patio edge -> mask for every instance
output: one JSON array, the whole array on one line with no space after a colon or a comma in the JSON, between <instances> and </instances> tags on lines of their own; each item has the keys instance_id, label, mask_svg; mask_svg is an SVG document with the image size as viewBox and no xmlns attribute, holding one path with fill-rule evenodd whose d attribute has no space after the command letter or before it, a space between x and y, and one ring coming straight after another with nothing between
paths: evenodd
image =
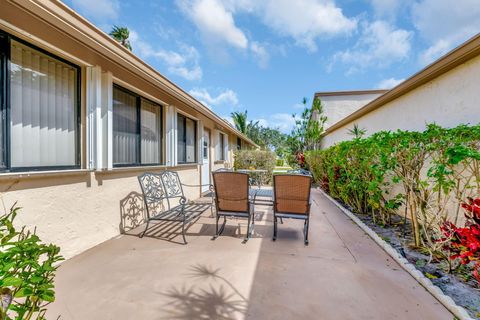
<instances>
[{"instance_id":1,"label":"patio edge","mask_svg":"<svg viewBox=\"0 0 480 320\"><path fill-rule=\"evenodd\" d=\"M398 251L385 241L374 231L364 223L349 210L345 208L337 201L320 188L315 188L318 190L328 199L333 203L347 216L352 220L389 255L406 271L420 284L428 291L444 306L457 317L461 320L474 320L463 307L457 305L451 297L443 293L443 291L437 286L432 283L430 279L429 279L412 264L406 259L398 253Z\"/></svg>"}]
</instances>

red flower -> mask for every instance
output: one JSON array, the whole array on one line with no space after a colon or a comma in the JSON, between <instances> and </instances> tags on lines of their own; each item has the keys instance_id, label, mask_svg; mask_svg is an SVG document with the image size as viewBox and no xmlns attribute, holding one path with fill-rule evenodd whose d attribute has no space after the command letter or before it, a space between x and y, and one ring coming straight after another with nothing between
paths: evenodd
<instances>
[{"instance_id":1,"label":"red flower","mask_svg":"<svg viewBox=\"0 0 480 320\"><path fill-rule=\"evenodd\" d=\"M473 275L478 282L480 282L480 276L479 272L480 268L480 198L474 199L468 197L467 202L461 204L465 211L465 215L467 219L466 226L462 228L457 227L452 223L448 221L444 222L440 229L444 236L444 237L438 241L446 242L444 249L450 252L450 260L460 259L460 263L464 264L468 264L474 261Z\"/></svg>"}]
</instances>

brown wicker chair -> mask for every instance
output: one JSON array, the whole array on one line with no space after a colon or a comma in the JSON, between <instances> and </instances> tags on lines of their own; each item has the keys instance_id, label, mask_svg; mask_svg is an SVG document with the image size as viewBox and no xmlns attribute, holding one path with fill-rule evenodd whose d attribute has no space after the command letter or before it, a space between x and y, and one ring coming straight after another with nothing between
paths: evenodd
<instances>
[{"instance_id":1,"label":"brown wicker chair","mask_svg":"<svg viewBox=\"0 0 480 320\"><path fill-rule=\"evenodd\" d=\"M249 176L245 173L222 171L213 172L213 177L215 192L216 216L216 233L212 240L215 240L224 230L226 222L226 217L240 217L247 218L248 220L247 234L244 242L248 241L251 229L250 224L254 224L251 211L253 207L249 199ZM223 216L224 220L219 231L219 219Z\"/></svg>"},{"instance_id":2,"label":"brown wicker chair","mask_svg":"<svg viewBox=\"0 0 480 320\"><path fill-rule=\"evenodd\" d=\"M292 174L286 174L282 175L274 175L274 228L273 241L275 241L277 237L277 219L289 218L296 219L300 219L304 220L304 241L305 245L308 245L308 236L310 213L310 198L312 179L310 175Z\"/></svg>"}]
</instances>

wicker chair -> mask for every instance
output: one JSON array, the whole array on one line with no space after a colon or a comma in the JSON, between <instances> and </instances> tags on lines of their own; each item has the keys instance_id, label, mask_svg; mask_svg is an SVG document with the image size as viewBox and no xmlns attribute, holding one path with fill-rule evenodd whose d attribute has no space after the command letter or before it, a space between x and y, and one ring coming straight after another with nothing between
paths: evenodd
<instances>
[{"instance_id":1,"label":"wicker chair","mask_svg":"<svg viewBox=\"0 0 480 320\"><path fill-rule=\"evenodd\" d=\"M277 219L287 218L304 220L304 241L305 245L308 245L308 235L310 215L310 198L312 179L310 175L290 174L284 174L280 175L274 175L273 179L274 183L274 228L273 241L275 241L277 237Z\"/></svg>"},{"instance_id":2,"label":"wicker chair","mask_svg":"<svg viewBox=\"0 0 480 320\"><path fill-rule=\"evenodd\" d=\"M254 223L252 216L252 209L253 207L249 199L249 176L245 173L222 171L213 173L213 177L215 193L216 217L216 230L215 235L212 240L215 240L224 230L226 222L226 217L240 217L248 219L247 234L244 240L244 244L249 239L251 230L250 225ZM224 220L222 225L219 231L219 221L222 216Z\"/></svg>"}]
</instances>

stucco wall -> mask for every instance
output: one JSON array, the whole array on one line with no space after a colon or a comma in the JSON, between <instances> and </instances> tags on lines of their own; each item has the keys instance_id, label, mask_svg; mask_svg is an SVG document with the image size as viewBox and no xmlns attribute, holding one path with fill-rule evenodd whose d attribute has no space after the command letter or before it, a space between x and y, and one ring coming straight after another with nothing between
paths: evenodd
<instances>
[{"instance_id":1,"label":"stucco wall","mask_svg":"<svg viewBox=\"0 0 480 320\"><path fill-rule=\"evenodd\" d=\"M349 95L327 96L320 96L322 103L324 111L324 115L327 117L327 121L325 123L325 129L354 112L371 101L380 96L380 94L359 94L357 95Z\"/></svg>"},{"instance_id":2,"label":"stucco wall","mask_svg":"<svg viewBox=\"0 0 480 320\"><path fill-rule=\"evenodd\" d=\"M38 234L43 240L60 246L62 256L69 258L117 235L125 228L124 222L132 224L122 213L121 202L126 200L139 201L140 186L136 177L145 171L158 172L168 168L164 167L140 167L124 169L117 168L103 171L83 171L34 174L16 174L0 173L0 190L6 209L16 202L22 209L17 221L18 226L26 225L30 230L36 228ZM24 2L20 7L11 2L2 2L0 13L0 30L7 32L81 67L81 168L85 170L88 162L86 158L87 142L86 118L87 102L87 68L97 66L104 72L112 73L113 82L123 86L165 106L172 106L198 120L213 133L215 128L223 130L236 139L236 134L232 128L196 105L182 99L168 86L160 86L148 80L148 76L141 71L132 68L115 59L108 59L105 48L87 45L76 39L77 34L53 26L48 22L52 18L47 11L43 17L22 10L23 5L43 13L34 3ZM200 184L201 171L199 164L179 166L167 169L179 171L181 181L188 184ZM183 188L188 199L197 199L200 195L200 188L191 188ZM101 43L103 38L93 31L87 35ZM223 167L224 163L213 165L214 151L211 144L212 169ZM44 2L54 7L56 2ZM232 162L231 155L226 163ZM75 20L74 16L66 21ZM167 137L164 131L164 142Z\"/></svg>"},{"instance_id":3,"label":"stucco wall","mask_svg":"<svg viewBox=\"0 0 480 320\"><path fill-rule=\"evenodd\" d=\"M367 135L383 130L395 130L400 129L404 130L421 131L425 129L427 123L434 123L446 127L452 127L462 124L476 124L480 122L480 57L476 57L433 80L367 114L356 120L324 136L322 147L328 147L338 142L351 139L347 132L356 124L367 130Z\"/></svg>"},{"instance_id":4,"label":"stucco wall","mask_svg":"<svg viewBox=\"0 0 480 320\"><path fill-rule=\"evenodd\" d=\"M36 228L37 234L46 242L51 242L61 247L61 253L64 257L69 258L120 234L124 226L127 230L132 226L132 222L126 217L121 217L122 213L128 213L132 203L128 200L137 197L138 205L143 206L138 196L141 192L137 178L145 169L139 170L121 170L103 173L85 172L68 175L63 174L39 177L32 177L8 179L4 177L0 178L0 188L5 207L9 208L16 202L22 208L16 222L18 226L25 225L30 229ZM182 182L189 184L199 184L199 170L198 165L184 167L173 168L179 173ZM183 188L188 199L197 199L200 194L199 188ZM142 212L138 212L139 224L142 218ZM148 171L159 172L164 169L157 169ZM122 201L126 202L122 209Z\"/></svg>"}]
</instances>

